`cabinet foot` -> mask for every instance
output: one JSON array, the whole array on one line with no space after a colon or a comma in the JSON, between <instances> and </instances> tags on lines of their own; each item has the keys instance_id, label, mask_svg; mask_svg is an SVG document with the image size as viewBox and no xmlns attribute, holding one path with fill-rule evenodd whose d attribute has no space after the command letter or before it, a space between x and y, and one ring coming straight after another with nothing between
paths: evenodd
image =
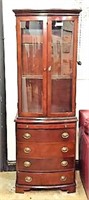
<instances>
[{"instance_id":1,"label":"cabinet foot","mask_svg":"<svg viewBox=\"0 0 89 200\"><path fill-rule=\"evenodd\" d=\"M16 185L15 192L18 193L24 193L26 191L30 191L30 187L26 186Z\"/></svg>"},{"instance_id":2,"label":"cabinet foot","mask_svg":"<svg viewBox=\"0 0 89 200\"><path fill-rule=\"evenodd\" d=\"M62 186L59 188L63 191L67 191L67 193L72 193L76 192L76 184L74 183L66 186Z\"/></svg>"},{"instance_id":3,"label":"cabinet foot","mask_svg":"<svg viewBox=\"0 0 89 200\"><path fill-rule=\"evenodd\" d=\"M69 186L68 193L72 193L76 192L76 186L71 186L70 188Z\"/></svg>"},{"instance_id":4,"label":"cabinet foot","mask_svg":"<svg viewBox=\"0 0 89 200\"><path fill-rule=\"evenodd\" d=\"M24 193L24 191L23 187L16 186L15 191L17 193Z\"/></svg>"}]
</instances>

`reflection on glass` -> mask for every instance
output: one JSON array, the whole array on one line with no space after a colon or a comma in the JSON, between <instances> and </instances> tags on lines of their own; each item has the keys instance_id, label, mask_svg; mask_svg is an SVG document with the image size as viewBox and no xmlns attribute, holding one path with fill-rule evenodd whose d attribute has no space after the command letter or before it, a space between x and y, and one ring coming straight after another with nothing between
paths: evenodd
<instances>
[{"instance_id":1,"label":"reflection on glass","mask_svg":"<svg viewBox=\"0 0 89 200\"><path fill-rule=\"evenodd\" d=\"M22 79L22 107L24 112L33 112L31 113L35 112L33 113L37 112L41 112L42 106L42 80L37 78L32 78L23 76Z\"/></svg>"},{"instance_id":2,"label":"reflection on glass","mask_svg":"<svg viewBox=\"0 0 89 200\"><path fill-rule=\"evenodd\" d=\"M26 21L22 22L21 23L21 36L22 54L22 111L25 112L30 112L34 113L38 112L42 112L42 90L43 80L42 71L43 53L43 22L41 21Z\"/></svg>"},{"instance_id":3,"label":"reflection on glass","mask_svg":"<svg viewBox=\"0 0 89 200\"><path fill-rule=\"evenodd\" d=\"M51 112L55 113L60 112L71 112L72 110L72 71L73 53L73 25L74 27L73 21L52 21L52 43L51 63L52 67L51 76L52 82L51 80L52 85L51 90Z\"/></svg>"}]
</instances>

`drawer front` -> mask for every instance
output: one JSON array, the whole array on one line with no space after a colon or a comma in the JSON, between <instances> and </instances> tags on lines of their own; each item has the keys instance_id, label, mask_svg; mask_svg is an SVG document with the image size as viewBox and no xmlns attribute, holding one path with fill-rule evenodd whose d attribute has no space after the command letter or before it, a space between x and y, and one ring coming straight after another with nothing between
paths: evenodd
<instances>
[{"instance_id":1,"label":"drawer front","mask_svg":"<svg viewBox=\"0 0 89 200\"><path fill-rule=\"evenodd\" d=\"M17 129L39 129L37 130L42 129L58 129L62 128L60 129L66 128L64 129L69 128L70 129L71 128L75 128L76 126L76 122L73 122L69 123L71 122L67 123L66 122L60 123L54 123L55 119L53 122L53 119L51 124L48 124L50 123L44 120L42 123L41 121L36 123L37 124L25 123L21 122L21 123L18 122L16 123Z\"/></svg>"},{"instance_id":2,"label":"drawer front","mask_svg":"<svg viewBox=\"0 0 89 200\"><path fill-rule=\"evenodd\" d=\"M38 129L40 130L36 129L32 130L33 129L17 129L16 138L17 136L17 141L24 142L24 141L28 142L26 141L37 142L52 142L56 141L54 142L62 141L60 142L65 141L65 142L67 141L71 141L75 140L75 134L76 130L73 128L67 128L63 129L59 128L60 129L50 129L52 130L48 129L50 130L46 129Z\"/></svg>"},{"instance_id":3,"label":"drawer front","mask_svg":"<svg viewBox=\"0 0 89 200\"><path fill-rule=\"evenodd\" d=\"M33 142L29 143L30 142L23 143L17 142L17 158L41 158L39 159L44 158L51 158L55 157L55 158L59 157L63 158L61 157L73 157L75 154L75 143L70 141L70 143L66 142L66 143L57 142L51 143L37 143Z\"/></svg>"},{"instance_id":4,"label":"drawer front","mask_svg":"<svg viewBox=\"0 0 89 200\"><path fill-rule=\"evenodd\" d=\"M69 184L74 182L74 171L72 170L73 171L64 172L46 173L32 173L22 172L18 172L17 176L17 180L18 184L27 185L39 185L43 186L46 185L50 185Z\"/></svg>"},{"instance_id":5,"label":"drawer front","mask_svg":"<svg viewBox=\"0 0 89 200\"><path fill-rule=\"evenodd\" d=\"M30 171L34 172L41 171L39 172L46 171L44 172L51 171L55 171L64 170L73 169L74 167L74 159L73 157L67 158L65 157L63 158L59 159L61 158L45 159L17 159L17 162L16 167L18 171L28 171L32 172Z\"/></svg>"}]
</instances>

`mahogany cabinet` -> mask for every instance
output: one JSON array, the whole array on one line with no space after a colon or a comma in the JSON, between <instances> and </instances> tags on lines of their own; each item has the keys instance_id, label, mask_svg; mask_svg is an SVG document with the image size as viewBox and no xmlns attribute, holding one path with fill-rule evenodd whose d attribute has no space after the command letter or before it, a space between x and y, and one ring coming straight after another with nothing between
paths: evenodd
<instances>
[{"instance_id":1,"label":"mahogany cabinet","mask_svg":"<svg viewBox=\"0 0 89 200\"><path fill-rule=\"evenodd\" d=\"M14 10L16 17L17 50L18 82L18 112L15 120L16 128L16 192L23 192L32 188L57 188L71 192L75 192L75 157L76 135L76 96L76 76L77 54L78 19L80 10L64 10L56 9L52 10Z\"/></svg>"}]
</instances>

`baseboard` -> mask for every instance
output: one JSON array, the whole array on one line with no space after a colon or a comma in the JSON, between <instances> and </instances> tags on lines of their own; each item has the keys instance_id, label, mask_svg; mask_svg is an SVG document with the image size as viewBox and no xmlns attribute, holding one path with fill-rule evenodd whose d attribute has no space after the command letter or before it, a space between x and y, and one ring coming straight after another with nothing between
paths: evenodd
<instances>
[{"instance_id":1,"label":"baseboard","mask_svg":"<svg viewBox=\"0 0 89 200\"><path fill-rule=\"evenodd\" d=\"M16 171L16 161L8 161L7 171Z\"/></svg>"},{"instance_id":2,"label":"baseboard","mask_svg":"<svg viewBox=\"0 0 89 200\"><path fill-rule=\"evenodd\" d=\"M76 170L79 170L80 169L79 164L79 160L76 160L75 162L75 166Z\"/></svg>"},{"instance_id":3,"label":"baseboard","mask_svg":"<svg viewBox=\"0 0 89 200\"><path fill-rule=\"evenodd\" d=\"M16 171L16 161L8 161L8 164L7 171ZM79 160L76 160L75 164L76 170L79 170Z\"/></svg>"}]
</instances>

